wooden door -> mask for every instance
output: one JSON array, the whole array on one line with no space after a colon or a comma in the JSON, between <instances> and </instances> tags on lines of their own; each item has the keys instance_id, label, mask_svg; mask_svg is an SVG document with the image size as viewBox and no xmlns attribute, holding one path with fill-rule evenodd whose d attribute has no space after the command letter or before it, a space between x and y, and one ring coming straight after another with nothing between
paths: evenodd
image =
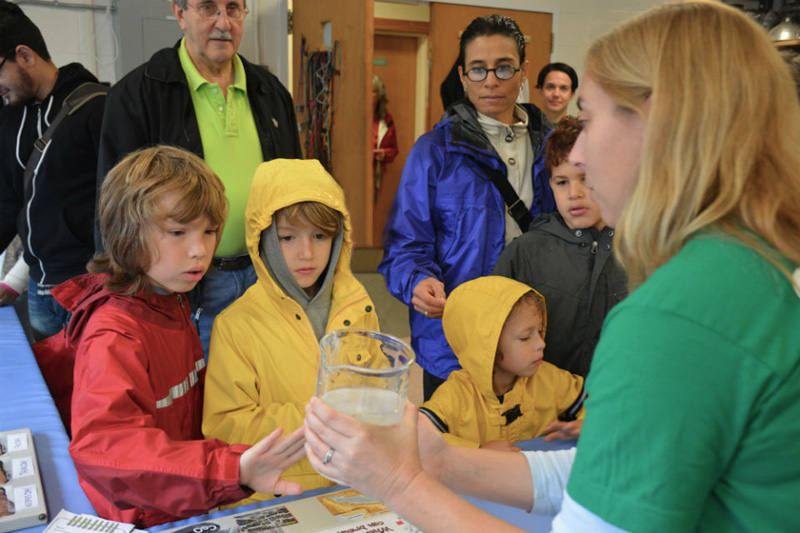
<instances>
[{"instance_id":1,"label":"wooden door","mask_svg":"<svg viewBox=\"0 0 800 533\"><path fill-rule=\"evenodd\" d=\"M375 189L375 202L373 216L373 246L381 246L383 230L389 215L407 156L414 142L417 50L419 38L412 36L386 35L375 35L373 73L379 75L386 87L388 100L387 111L392 115L397 133L399 153L392 163L388 165L386 173L381 180L380 189Z\"/></svg>"},{"instance_id":2,"label":"wooden door","mask_svg":"<svg viewBox=\"0 0 800 533\"><path fill-rule=\"evenodd\" d=\"M431 64L429 93L430 97L428 121L429 130L439 121L443 112L443 107L440 95L440 87L459 55L460 34L474 18L484 15L498 14L510 17L516 21L526 39L526 59L530 62L529 81L529 92L532 102L541 107L541 101L536 86L536 76L541 68L550 62L552 29L552 14L535 12L437 3L431 3L430 30L431 54Z\"/></svg>"},{"instance_id":3,"label":"wooden door","mask_svg":"<svg viewBox=\"0 0 800 533\"><path fill-rule=\"evenodd\" d=\"M330 23L332 41L337 41L341 58L340 75L334 79L335 103L332 116L331 145L332 175L344 189L347 206L351 217L353 242L359 245L370 245L372 240L372 218L374 198L371 172L372 152L370 148L371 140L372 107L371 102L374 18L373 0L350 0L339 2L324 0L304 0L294 2L292 42L293 56L293 91L299 125L305 124L305 87L300 86L301 75L306 75L301 68L301 41L305 40L305 51L312 52L326 49L323 38L326 23ZM301 141L305 140L306 132L301 129Z\"/></svg>"}]
</instances>

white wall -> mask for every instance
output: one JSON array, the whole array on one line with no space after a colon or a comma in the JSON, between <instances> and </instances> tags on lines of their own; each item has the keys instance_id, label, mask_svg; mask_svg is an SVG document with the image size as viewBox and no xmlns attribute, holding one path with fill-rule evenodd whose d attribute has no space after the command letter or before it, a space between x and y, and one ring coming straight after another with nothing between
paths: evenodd
<instances>
[{"instance_id":1,"label":"white wall","mask_svg":"<svg viewBox=\"0 0 800 533\"><path fill-rule=\"evenodd\" d=\"M65 7L52 7L53 2L37 0L32 1L20 0L12 0L19 4L25 13L37 24L43 35L55 65L60 66L72 62L80 62L103 81L114 81L114 57L116 53L112 38L112 15L107 10L109 0L64 0L68 4L96 6L103 8L98 10L86 9L76 9Z\"/></svg>"}]
</instances>

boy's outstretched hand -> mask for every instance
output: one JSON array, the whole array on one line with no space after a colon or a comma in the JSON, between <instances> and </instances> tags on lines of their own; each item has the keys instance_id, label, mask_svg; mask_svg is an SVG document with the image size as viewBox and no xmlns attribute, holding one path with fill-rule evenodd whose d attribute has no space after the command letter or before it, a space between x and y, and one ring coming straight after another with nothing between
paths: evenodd
<instances>
[{"instance_id":1,"label":"boy's outstretched hand","mask_svg":"<svg viewBox=\"0 0 800 533\"><path fill-rule=\"evenodd\" d=\"M271 494L298 494L302 492L302 488L299 483L287 481L281 478L282 473L290 466L305 456L303 426L285 437L279 439L284 429L279 428L244 452L240 458L240 484L260 493Z\"/></svg>"},{"instance_id":2,"label":"boy's outstretched hand","mask_svg":"<svg viewBox=\"0 0 800 533\"><path fill-rule=\"evenodd\" d=\"M578 439L582 427L583 419L566 422L557 420L555 421L545 428L545 431L550 433L544 437L544 441L549 442L556 440L573 440Z\"/></svg>"}]
</instances>

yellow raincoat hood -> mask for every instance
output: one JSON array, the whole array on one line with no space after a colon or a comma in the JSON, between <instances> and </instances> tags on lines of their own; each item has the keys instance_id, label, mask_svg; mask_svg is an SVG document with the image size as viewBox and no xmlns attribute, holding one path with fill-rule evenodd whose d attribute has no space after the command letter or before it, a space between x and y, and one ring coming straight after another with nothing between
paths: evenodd
<instances>
[{"instance_id":1,"label":"yellow raincoat hood","mask_svg":"<svg viewBox=\"0 0 800 533\"><path fill-rule=\"evenodd\" d=\"M343 224L343 237L341 254L335 269L350 268L350 259L352 254L351 223L349 214L346 208L343 190L331 177L317 160L300 160L278 159L260 164L254 176L250 192L250 199L245 211L246 245L260 280L271 279L261 259L259 246L262 231L272 224L275 212L296 203L313 201L327 206L341 213Z\"/></svg>"},{"instance_id":2,"label":"yellow raincoat hood","mask_svg":"<svg viewBox=\"0 0 800 533\"><path fill-rule=\"evenodd\" d=\"M492 381L494 358L503 326L515 303L526 293L532 291L540 294L527 285L509 278L497 276L488 276L475 279L462 284L451 292L446 301L443 317L443 329L448 342L456 355L463 369L470 374L472 380L483 395L490 397L494 396ZM546 329L546 309L543 318L543 329Z\"/></svg>"},{"instance_id":3,"label":"yellow raincoat hood","mask_svg":"<svg viewBox=\"0 0 800 533\"><path fill-rule=\"evenodd\" d=\"M532 288L509 278L490 276L475 279L464 283L451 292L446 301L443 318L443 328L447 339L463 368L453 372L420 409L444 433L450 443L465 446L478 446L493 441L517 442L541 436L547 426L568 410L580 410L577 416L582 419L583 379L543 361L534 376L518 376L513 387L500 398L493 392L493 372L498 343L503 326L515 303ZM546 327L546 313L542 323Z\"/></svg>"}]
</instances>

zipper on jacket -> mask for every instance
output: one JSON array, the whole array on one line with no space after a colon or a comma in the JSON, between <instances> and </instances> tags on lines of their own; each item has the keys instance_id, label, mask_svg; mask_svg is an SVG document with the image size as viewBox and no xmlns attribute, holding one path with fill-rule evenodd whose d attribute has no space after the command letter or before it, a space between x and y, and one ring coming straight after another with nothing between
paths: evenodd
<instances>
[{"instance_id":1,"label":"zipper on jacket","mask_svg":"<svg viewBox=\"0 0 800 533\"><path fill-rule=\"evenodd\" d=\"M31 209L36 195L36 186L39 168L44 161L47 152L51 144L48 143L33 174L31 181L31 195L25 208L26 214L26 220L28 227L27 243L29 252L38 261L41 272L41 276L38 282L39 285L44 285L46 280L47 273L42 260L37 254L33 246L33 237L34 231L32 223ZM43 117L41 104L36 104L37 109L36 128L39 138L43 136L42 127L42 121L49 128L49 122L47 118L54 102L54 96L51 95L49 101L47 109ZM19 143L24 125L25 114L18 133L17 146L17 152L19 152ZM26 193L23 189L23 198ZM19 153L17 156L19 161ZM27 167L27 163L23 167Z\"/></svg>"},{"instance_id":2,"label":"zipper on jacket","mask_svg":"<svg viewBox=\"0 0 800 533\"><path fill-rule=\"evenodd\" d=\"M594 240L592 246L591 252L592 254L596 254L598 249L599 244L597 240Z\"/></svg>"},{"instance_id":3,"label":"zipper on jacket","mask_svg":"<svg viewBox=\"0 0 800 533\"><path fill-rule=\"evenodd\" d=\"M199 324L200 316L203 310L203 307L199 307L193 315L193 320L195 325L198 329L199 331Z\"/></svg>"}]
</instances>

